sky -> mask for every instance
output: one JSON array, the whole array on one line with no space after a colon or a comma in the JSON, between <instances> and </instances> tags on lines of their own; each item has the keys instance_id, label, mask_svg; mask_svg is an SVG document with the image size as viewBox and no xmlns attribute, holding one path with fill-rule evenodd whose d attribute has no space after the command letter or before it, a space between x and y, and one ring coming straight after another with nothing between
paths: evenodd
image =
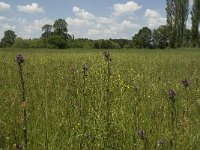
<instances>
[{"instance_id":1,"label":"sky","mask_svg":"<svg viewBox=\"0 0 200 150\"><path fill-rule=\"evenodd\" d=\"M165 4L165 0L97 0L4 0L2 1L0 0L0 39L4 36L4 31L9 30L14 30L18 37L27 38L37 38L41 36L42 32L42 25L49 24L53 25L54 21L58 19L63 19L67 22L68 26L68 33L73 34L75 38L103 39L114 38L122 38L131 39L133 35L139 31L144 26L154 29L161 25L166 23ZM191 21L189 20L186 26L191 27Z\"/></svg>"}]
</instances>

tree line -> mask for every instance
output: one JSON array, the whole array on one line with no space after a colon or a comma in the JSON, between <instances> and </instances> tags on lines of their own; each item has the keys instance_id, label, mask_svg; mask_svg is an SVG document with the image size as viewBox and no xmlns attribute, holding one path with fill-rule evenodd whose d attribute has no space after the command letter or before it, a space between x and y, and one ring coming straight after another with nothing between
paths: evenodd
<instances>
[{"instance_id":1,"label":"tree line","mask_svg":"<svg viewBox=\"0 0 200 150\"><path fill-rule=\"evenodd\" d=\"M195 47L200 47L200 41L199 39L200 35L199 31L200 17L200 0L193 0L193 4L191 12L189 12L189 0L166 0L166 24L162 25L157 28L152 30L147 27L142 28L130 39L107 39L93 40L85 38L85 39L81 38L75 39L73 35L68 34L67 23L64 19L59 19L54 21L53 25L47 24L42 27L42 33L40 38L30 39L23 39L17 36L14 31L8 30L4 32L4 36L1 40L0 47L28 48L57 48L61 49L68 48L92 48L101 49L134 48L159 48L163 49L166 48ZM191 13L192 19L191 18L192 25L191 29L187 29L186 25L188 18L189 13Z\"/></svg>"}]
</instances>

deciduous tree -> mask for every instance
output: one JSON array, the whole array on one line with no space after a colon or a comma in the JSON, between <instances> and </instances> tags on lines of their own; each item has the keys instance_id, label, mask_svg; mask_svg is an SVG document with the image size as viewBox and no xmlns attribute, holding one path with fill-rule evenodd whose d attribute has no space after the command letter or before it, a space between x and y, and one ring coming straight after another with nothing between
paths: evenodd
<instances>
[{"instance_id":1,"label":"deciduous tree","mask_svg":"<svg viewBox=\"0 0 200 150\"><path fill-rule=\"evenodd\" d=\"M192 27L191 31L192 39L192 45L193 47L197 47L199 42L199 34L198 30L200 22L200 1L198 0L194 0L192 10L192 14L191 12L192 16Z\"/></svg>"},{"instance_id":2,"label":"deciduous tree","mask_svg":"<svg viewBox=\"0 0 200 150\"><path fill-rule=\"evenodd\" d=\"M166 10L167 24L169 28L169 43L170 47L181 47L183 43L184 37L184 32L186 27L186 23L188 18L189 8L189 0L166 0Z\"/></svg>"},{"instance_id":3,"label":"deciduous tree","mask_svg":"<svg viewBox=\"0 0 200 150\"><path fill-rule=\"evenodd\" d=\"M68 33L67 25L66 21L63 19L59 19L55 21L53 25L54 29L54 34L55 34L65 39L66 41L68 39L68 35L67 31Z\"/></svg>"},{"instance_id":4,"label":"deciduous tree","mask_svg":"<svg viewBox=\"0 0 200 150\"><path fill-rule=\"evenodd\" d=\"M4 32L4 36L1 41L2 48L3 47L11 47L13 45L15 40L17 36L14 31L10 30L8 30Z\"/></svg>"}]
</instances>

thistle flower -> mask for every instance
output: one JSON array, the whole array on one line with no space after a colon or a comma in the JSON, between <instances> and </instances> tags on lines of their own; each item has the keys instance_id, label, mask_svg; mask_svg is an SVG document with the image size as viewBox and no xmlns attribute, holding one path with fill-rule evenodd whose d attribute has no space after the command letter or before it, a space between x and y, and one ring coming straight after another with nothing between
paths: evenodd
<instances>
[{"instance_id":1,"label":"thistle flower","mask_svg":"<svg viewBox=\"0 0 200 150\"><path fill-rule=\"evenodd\" d=\"M105 51L103 52L104 60L107 62L111 61L110 52L109 51Z\"/></svg>"},{"instance_id":2,"label":"thistle flower","mask_svg":"<svg viewBox=\"0 0 200 150\"><path fill-rule=\"evenodd\" d=\"M182 79L182 83L186 89L188 87L190 83L189 80L185 80L187 79L183 80Z\"/></svg>"},{"instance_id":3,"label":"thistle flower","mask_svg":"<svg viewBox=\"0 0 200 150\"><path fill-rule=\"evenodd\" d=\"M23 149L22 146L23 145L17 144L16 145L16 150L22 150Z\"/></svg>"},{"instance_id":4,"label":"thistle flower","mask_svg":"<svg viewBox=\"0 0 200 150\"><path fill-rule=\"evenodd\" d=\"M160 145L162 145L164 144L164 140L162 138L158 140L157 143L158 147Z\"/></svg>"},{"instance_id":5,"label":"thistle flower","mask_svg":"<svg viewBox=\"0 0 200 150\"><path fill-rule=\"evenodd\" d=\"M171 89L169 89L167 95L168 93L168 97L171 99L174 99L175 95L176 95L174 91Z\"/></svg>"},{"instance_id":6,"label":"thistle flower","mask_svg":"<svg viewBox=\"0 0 200 150\"><path fill-rule=\"evenodd\" d=\"M90 67L86 64L83 64L83 68L82 66L84 72L86 72L89 68Z\"/></svg>"},{"instance_id":7,"label":"thistle flower","mask_svg":"<svg viewBox=\"0 0 200 150\"><path fill-rule=\"evenodd\" d=\"M143 140L145 140L146 136L145 138L145 134L143 130L137 130L136 132L137 136L141 138Z\"/></svg>"},{"instance_id":8,"label":"thistle flower","mask_svg":"<svg viewBox=\"0 0 200 150\"><path fill-rule=\"evenodd\" d=\"M87 76L87 71L89 68L90 67L86 64L82 64L84 65L82 67L84 76Z\"/></svg>"},{"instance_id":9,"label":"thistle flower","mask_svg":"<svg viewBox=\"0 0 200 150\"><path fill-rule=\"evenodd\" d=\"M20 54L18 55L16 55L15 60L18 64L22 64L24 61L24 57Z\"/></svg>"}]
</instances>

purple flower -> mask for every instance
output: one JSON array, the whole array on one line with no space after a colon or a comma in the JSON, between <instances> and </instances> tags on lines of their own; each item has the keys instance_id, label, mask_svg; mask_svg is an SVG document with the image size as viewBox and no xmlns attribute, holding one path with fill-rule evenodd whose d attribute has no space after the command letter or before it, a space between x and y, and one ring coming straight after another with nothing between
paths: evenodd
<instances>
[{"instance_id":1,"label":"purple flower","mask_svg":"<svg viewBox=\"0 0 200 150\"><path fill-rule=\"evenodd\" d=\"M171 99L174 99L175 95L176 95L174 91L171 89L169 89L167 95L168 93L168 97Z\"/></svg>"},{"instance_id":2,"label":"purple flower","mask_svg":"<svg viewBox=\"0 0 200 150\"><path fill-rule=\"evenodd\" d=\"M182 80L182 83L186 89L189 85L191 83L189 81L185 79L186 80Z\"/></svg>"},{"instance_id":3,"label":"purple flower","mask_svg":"<svg viewBox=\"0 0 200 150\"><path fill-rule=\"evenodd\" d=\"M141 138L143 140L145 140L145 134L143 130L137 130L136 132L137 136Z\"/></svg>"},{"instance_id":4,"label":"purple flower","mask_svg":"<svg viewBox=\"0 0 200 150\"><path fill-rule=\"evenodd\" d=\"M24 57L20 54L18 55L16 55L15 60L18 64L20 64L24 62Z\"/></svg>"},{"instance_id":5,"label":"purple flower","mask_svg":"<svg viewBox=\"0 0 200 150\"><path fill-rule=\"evenodd\" d=\"M83 64L83 68L82 66L84 72L86 72L89 68L90 67L86 64Z\"/></svg>"},{"instance_id":6,"label":"purple flower","mask_svg":"<svg viewBox=\"0 0 200 150\"><path fill-rule=\"evenodd\" d=\"M111 61L110 52L109 51L105 51L103 52L104 60L107 62Z\"/></svg>"},{"instance_id":7,"label":"purple flower","mask_svg":"<svg viewBox=\"0 0 200 150\"><path fill-rule=\"evenodd\" d=\"M162 138L158 140L157 143L159 145L163 145L164 144L164 140Z\"/></svg>"}]
</instances>

